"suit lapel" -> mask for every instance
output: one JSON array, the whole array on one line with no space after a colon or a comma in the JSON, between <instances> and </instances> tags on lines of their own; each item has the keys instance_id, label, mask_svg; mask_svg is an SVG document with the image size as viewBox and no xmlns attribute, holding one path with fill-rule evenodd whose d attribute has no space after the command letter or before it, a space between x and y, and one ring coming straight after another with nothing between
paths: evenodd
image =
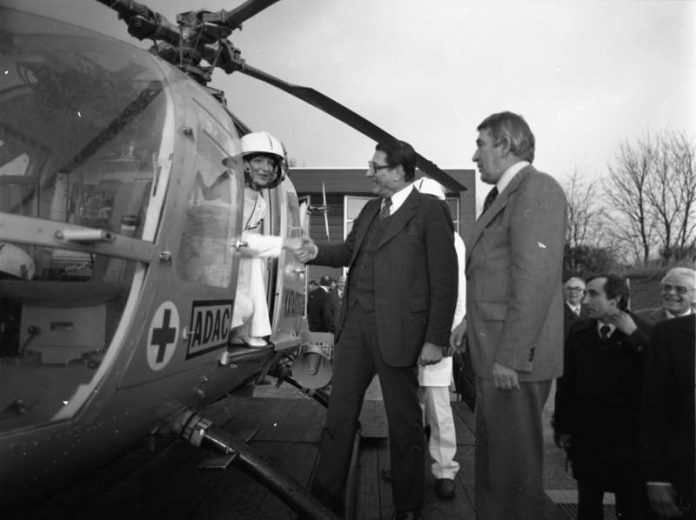
<instances>
[{"instance_id":1,"label":"suit lapel","mask_svg":"<svg viewBox=\"0 0 696 520\"><path fill-rule=\"evenodd\" d=\"M534 170L532 166L526 166L520 171L496 198L486 212L482 214L475 224L469 244L467 244L467 261L471 256L473 251L483 232L490 223L507 205L511 194L516 191L527 176Z\"/></svg>"},{"instance_id":2,"label":"suit lapel","mask_svg":"<svg viewBox=\"0 0 696 520\"><path fill-rule=\"evenodd\" d=\"M399 234L413 216L419 204L418 197L419 196L418 191L414 188L401 206L391 217L388 221L387 226L378 245L378 250L382 247L389 241Z\"/></svg>"},{"instance_id":3,"label":"suit lapel","mask_svg":"<svg viewBox=\"0 0 696 520\"><path fill-rule=\"evenodd\" d=\"M363 210L365 213L364 220L356 231L355 243L353 247L353 251L350 265L352 265L357 256L368 229L373 221L379 213L381 204L381 199L375 199L368 202Z\"/></svg>"}]
</instances>

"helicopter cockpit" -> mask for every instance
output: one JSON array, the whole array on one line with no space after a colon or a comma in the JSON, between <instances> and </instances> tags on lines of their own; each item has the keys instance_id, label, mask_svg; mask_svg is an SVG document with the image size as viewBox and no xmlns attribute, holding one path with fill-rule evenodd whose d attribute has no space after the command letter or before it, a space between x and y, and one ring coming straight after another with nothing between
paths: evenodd
<instances>
[{"instance_id":1,"label":"helicopter cockpit","mask_svg":"<svg viewBox=\"0 0 696 520\"><path fill-rule=\"evenodd\" d=\"M146 53L132 53L127 45L114 45L114 40L74 27L25 13L0 8L0 432L55 419L77 388L90 382L101 365L123 317L133 282L142 268L132 255L118 254L118 248L100 248L100 244L122 244L134 251L137 241L155 241L164 197L157 189L162 166L171 155L172 138L167 138L165 80L160 69Z\"/></svg>"}]
</instances>

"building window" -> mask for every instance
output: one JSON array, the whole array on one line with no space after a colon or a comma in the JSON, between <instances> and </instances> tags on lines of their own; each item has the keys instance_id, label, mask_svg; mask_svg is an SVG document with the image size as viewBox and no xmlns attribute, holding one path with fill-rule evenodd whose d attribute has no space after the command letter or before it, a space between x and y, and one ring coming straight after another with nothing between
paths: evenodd
<instances>
[{"instance_id":1,"label":"building window","mask_svg":"<svg viewBox=\"0 0 696 520\"><path fill-rule=\"evenodd\" d=\"M343 237L346 238L352 229L353 223L366 203L375 197L365 196L358 196L346 195L344 198L344 233Z\"/></svg>"},{"instance_id":2,"label":"building window","mask_svg":"<svg viewBox=\"0 0 696 520\"><path fill-rule=\"evenodd\" d=\"M451 197L447 197L446 201L449 207L452 219L453 219L454 228L455 232L460 233L459 210L459 206L460 202L459 197L455 196Z\"/></svg>"}]
</instances>

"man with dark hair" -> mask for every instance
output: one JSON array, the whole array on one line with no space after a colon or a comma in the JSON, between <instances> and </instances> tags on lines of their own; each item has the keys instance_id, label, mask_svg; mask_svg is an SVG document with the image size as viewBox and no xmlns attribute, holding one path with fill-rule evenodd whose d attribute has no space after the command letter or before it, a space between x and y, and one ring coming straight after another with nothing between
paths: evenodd
<instances>
[{"instance_id":1,"label":"man with dark hair","mask_svg":"<svg viewBox=\"0 0 696 520\"><path fill-rule=\"evenodd\" d=\"M602 502L604 491L615 492L617 513L620 518L641 519L646 511L646 493L639 472L637 445L638 417L641 391L643 350L649 342L650 325L628 313L629 289L624 279L612 274L603 274L589 279L583 303L589 319L575 323L571 328L567 339L563 377L558 380L554 425L557 443L567 450L578 485L579 520L599 520L603 518Z\"/></svg>"},{"instance_id":2,"label":"man with dark hair","mask_svg":"<svg viewBox=\"0 0 696 520\"><path fill-rule=\"evenodd\" d=\"M692 313L685 316L662 321L655 326L652 340L645 354L645 370L641 417L640 437L642 474L647 484L648 499L653 510L663 518L678 518L684 520L696 519L696 504L694 489L696 484L695 455L695 379L694 375L696 332L696 315Z\"/></svg>"},{"instance_id":3,"label":"man with dark hair","mask_svg":"<svg viewBox=\"0 0 696 520\"><path fill-rule=\"evenodd\" d=\"M320 278L319 289L312 294L309 299L307 311L309 330L313 332L335 332L335 319L337 308L337 297L331 287L334 282L332 278L328 275L324 275Z\"/></svg>"},{"instance_id":4,"label":"man with dark hair","mask_svg":"<svg viewBox=\"0 0 696 520\"><path fill-rule=\"evenodd\" d=\"M478 127L477 149L473 157L483 182L494 185L485 202L467 245L467 315L451 336L453 345L460 346L466 331L476 382L476 450L475 477L477 518L486 520L533 519L543 518L544 493L542 482L543 458L542 412L553 379L561 375L563 336L562 262L565 238L566 201L563 189L551 176L538 171L530 164L534 159L535 139L527 123L517 114L502 112L486 118Z\"/></svg>"},{"instance_id":5,"label":"man with dark hair","mask_svg":"<svg viewBox=\"0 0 696 520\"><path fill-rule=\"evenodd\" d=\"M415 173L416 153L410 145L401 141L390 140L379 143L368 166L367 176L372 183L372 190L379 198L369 201L355 220L351 231L344 243L315 245L309 239L304 250L296 253L301 260L336 267L346 266L350 268L338 318L332 387L325 426L321 436L319 461L312 488L313 493L335 511L341 513L342 501L358 418L365 391L376 373L379 377L388 421L393 500L396 510L394 518L400 520L420 518L424 500L425 442L418 396L417 364L427 365L437 363L446 349L457 298L457 261L453 239L453 223L446 203L431 196L419 193L411 184Z\"/></svg>"}]
</instances>

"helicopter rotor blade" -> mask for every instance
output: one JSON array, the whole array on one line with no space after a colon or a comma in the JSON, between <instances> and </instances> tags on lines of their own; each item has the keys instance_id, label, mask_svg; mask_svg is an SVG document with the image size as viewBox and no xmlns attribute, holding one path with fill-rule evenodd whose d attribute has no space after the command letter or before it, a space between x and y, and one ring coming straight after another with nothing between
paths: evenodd
<instances>
[{"instance_id":1,"label":"helicopter rotor blade","mask_svg":"<svg viewBox=\"0 0 696 520\"><path fill-rule=\"evenodd\" d=\"M224 12L223 17L223 23L228 27L232 29L237 29L241 27L242 23L280 0L248 0L248 1L228 12Z\"/></svg>"},{"instance_id":2,"label":"helicopter rotor blade","mask_svg":"<svg viewBox=\"0 0 696 520\"><path fill-rule=\"evenodd\" d=\"M328 218L328 209L326 193L325 183L326 182L322 181L322 190L323 206L324 210L323 212L325 228L326 236L328 241L330 241L329 225Z\"/></svg>"},{"instance_id":3,"label":"helicopter rotor blade","mask_svg":"<svg viewBox=\"0 0 696 520\"><path fill-rule=\"evenodd\" d=\"M388 139L395 139L393 136L363 117L325 95L311 88L291 84L283 80L253 67L244 62L240 68L240 72L276 87L304 101L341 121L374 140L379 142ZM457 192L466 191L465 187L430 161L421 155L417 153L417 165L420 170L430 177L447 187L450 191Z\"/></svg>"}]
</instances>

